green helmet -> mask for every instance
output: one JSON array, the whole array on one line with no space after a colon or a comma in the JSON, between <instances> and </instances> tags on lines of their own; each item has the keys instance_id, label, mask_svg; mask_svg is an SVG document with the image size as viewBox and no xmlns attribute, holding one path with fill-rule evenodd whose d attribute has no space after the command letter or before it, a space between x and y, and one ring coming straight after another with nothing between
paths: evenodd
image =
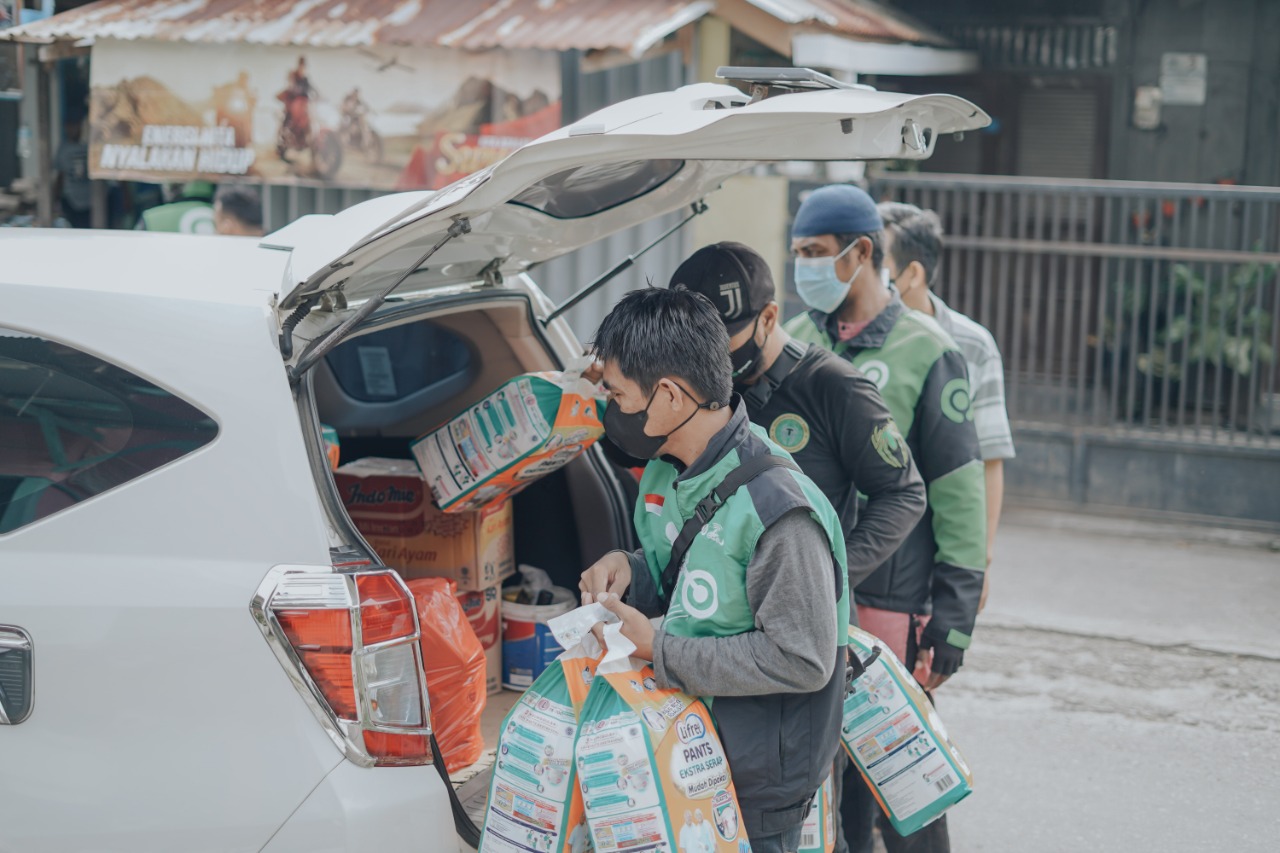
<instances>
[{"instance_id":1,"label":"green helmet","mask_svg":"<svg viewBox=\"0 0 1280 853\"><path fill-rule=\"evenodd\" d=\"M181 197L185 199L203 199L211 202L215 192L215 188L213 184L206 180L194 180L186 183L182 186L181 193Z\"/></svg>"}]
</instances>

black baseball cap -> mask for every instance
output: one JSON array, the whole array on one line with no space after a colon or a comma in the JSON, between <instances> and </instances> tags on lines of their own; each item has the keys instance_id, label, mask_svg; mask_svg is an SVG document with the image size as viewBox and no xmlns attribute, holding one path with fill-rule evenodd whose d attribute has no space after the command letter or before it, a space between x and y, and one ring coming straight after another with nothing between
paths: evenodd
<instances>
[{"instance_id":1,"label":"black baseball cap","mask_svg":"<svg viewBox=\"0 0 1280 853\"><path fill-rule=\"evenodd\" d=\"M745 245L734 242L720 242L698 249L676 269L669 282L671 288L682 286L707 298L717 310L731 336L737 333L752 323L763 308L776 299L775 285L769 266L760 255Z\"/></svg>"}]
</instances>

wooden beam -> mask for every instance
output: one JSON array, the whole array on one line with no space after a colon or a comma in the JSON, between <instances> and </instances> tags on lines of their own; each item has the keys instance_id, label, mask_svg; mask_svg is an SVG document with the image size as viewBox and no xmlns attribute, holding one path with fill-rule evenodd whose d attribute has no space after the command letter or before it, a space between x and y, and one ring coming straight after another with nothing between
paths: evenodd
<instances>
[{"instance_id":1,"label":"wooden beam","mask_svg":"<svg viewBox=\"0 0 1280 853\"><path fill-rule=\"evenodd\" d=\"M708 16L697 22L696 54L696 79L689 82L718 82L715 73L717 68L730 64L730 24L718 16Z\"/></svg>"},{"instance_id":2,"label":"wooden beam","mask_svg":"<svg viewBox=\"0 0 1280 853\"><path fill-rule=\"evenodd\" d=\"M68 40L63 40L37 47L37 56L40 62L49 63L63 59L91 55L92 45Z\"/></svg>"},{"instance_id":3,"label":"wooden beam","mask_svg":"<svg viewBox=\"0 0 1280 853\"><path fill-rule=\"evenodd\" d=\"M792 54L792 26L763 11L745 0L719 0L716 14L727 21L734 28L777 53L789 59Z\"/></svg>"},{"instance_id":4,"label":"wooden beam","mask_svg":"<svg viewBox=\"0 0 1280 853\"><path fill-rule=\"evenodd\" d=\"M36 123L35 136L38 141L37 162L37 224L43 227L49 227L53 225L55 203L52 170L52 154L51 149L53 134L51 118L51 91L49 66L43 63L37 63L36 78Z\"/></svg>"}]
</instances>

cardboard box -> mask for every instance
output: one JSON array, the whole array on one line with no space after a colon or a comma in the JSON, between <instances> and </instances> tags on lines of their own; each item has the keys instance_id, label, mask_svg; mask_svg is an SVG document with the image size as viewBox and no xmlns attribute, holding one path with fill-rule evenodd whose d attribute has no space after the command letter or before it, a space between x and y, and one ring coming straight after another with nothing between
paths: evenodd
<instances>
[{"instance_id":1,"label":"cardboard box","mask_svg":"<svg viewBox=\"0 0 1280 853\"><path fill-rule=\"evenodd\" d=\"M432 504L429 490L414 461L369 457L344 465L335 472L335 482L352 521L386 565L399 570L405 578L430 576L454 579L460 591L474 591L493 586L514 573L512 513L510 502L489 507L479 512L444 513Z\"/></svg>"},{"instance_id":2,"label":"cardboard box","mask_svg":"<svg viewBox=\"0 0 1280 853\"><path fill-rule=\"evenodd\" d=\"M501 585L492 585L482 590L457 593L457 597L472 627L484 648L486 657L486 680L487 694L494 695L502 690L502 656Z\"/></svg>"},{"instance_id":3,"label":"cardboard box","mask_svg":"<svg viewBox=\"0 0 1280 853\"><path fill-rule=\"evenodd\" d=\"M449 512L478 510L506 500L534 481L567 464L603 435L602 410L593 385L574 372L525 374L512 379L444 425L414 442L410 449L425 475L438 505Z\"/></svg>"}]
</instances>

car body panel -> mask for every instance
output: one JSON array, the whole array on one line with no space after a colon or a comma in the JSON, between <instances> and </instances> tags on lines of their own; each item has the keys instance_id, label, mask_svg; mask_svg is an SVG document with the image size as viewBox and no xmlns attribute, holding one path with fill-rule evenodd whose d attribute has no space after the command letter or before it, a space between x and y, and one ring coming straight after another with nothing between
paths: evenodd
<instances>
[{"instance_id":1,"label":"car body panel","mask_svg":"<svg viewBox=\"0 0 1280 853\"><path fill-rule=\"evenodd\" d=\"M447 793L443 781L434 767L361 768L349 762L343 762L324 778L261 853L346 853L353 850L388 851L430 850L445 853L458 849Z\"/></svg>"},{"instance_id":2,"label":"car body panel","mask_svg":"<svg viewBox=\"0 0 1280 853\"><path fill-rule=\"evenodd\" d=\"M0 848L19 850L259 850L342 757L283 673L248 611L249 597L273 565L286 562L329 570L327 533L310 473L300 425L274 341L265 294L228 299L216 293L220 269L194 266L192 276L210 281L185 285L188 297L204 287L215 301L140 294L152 285L143 274L122 293L73 289L57 278L83 261L76 256L51 263L28 277L39 285L0 284L4 325L71 344L167 388L211 415L220 426L213 442L169 464L0 538L0 581L3 621L23 627L33 638L35 706L21 726L0 727ZM99 269L127 269L137 261L138 240L113 234L92 241ZM33 249L9 240L15 264L0 275L8 279ZM278 269L279 257L253 248L262 257L257 280Z\"/></svg>"}]
</instances>

